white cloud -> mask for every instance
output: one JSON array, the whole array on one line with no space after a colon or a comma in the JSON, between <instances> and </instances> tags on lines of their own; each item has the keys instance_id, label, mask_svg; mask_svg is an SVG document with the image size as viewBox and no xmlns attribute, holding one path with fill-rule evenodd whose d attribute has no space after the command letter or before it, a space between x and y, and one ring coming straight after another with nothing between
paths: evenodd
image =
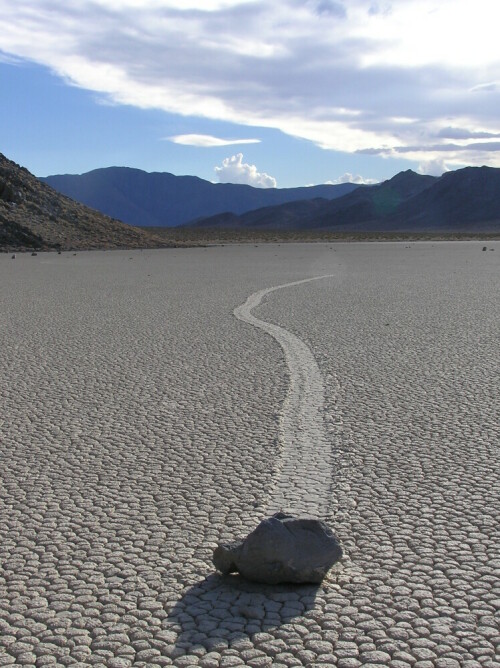
<instances>
[{"instance_id":1,"label":"white cloud","mask_svg":"<svg viewBox=\"0 0 500 668\"><path fill-rule=\"evenodd\" d=\"M346 183L363 184L367 185L371 185L379 182L378 180L369 178L362 177L361 175L354 175L348 172L346 172L341 176L337 179L326 182L334 185Z\"/></svg>"},{"instance_id":2,"label":"white cloud","mask_svg":"<svg viewBox=\"0 0 500 668\"><path fill-rule=\"evenodd\" d=\"M371 47L361 56L365 65L398 63L402 67L441 64L455 68L463 67L470 69L498 62L498 42L495 38L496 29L494 24L500 19L500 8L496 0L476 0L472 10L470 0L399 0L391 5L390 12L372 13L370 22L363 20L366 2L354 0L352 14L352 33L364 41L372 42Z\"/></svg>"},{"instance_id":3,"label":"white cloud","mask_svg":"<svg viewBox=\"0 0 500 668\"><path fill-rule=\"evenodd\" d=\"M265 173L258 172L257 167L243 162L243 153L238 154L224 159L221 166L216 166L215 169L218 181L222 183L234 183L252 185L250 186L265 188L273 188L278 185L275 178Z\"/></svg>"},{"instance_id":4,"label":"white cloud","mask_svg":"<svg viewBox=\"0 0 500 668\"><path fill-rule=\"evenodd\" d=\"M170 141L177 144L207 148L214 147L219 147L243 144L251 144L260 143L261 139L237 139L231 140L223 139L208 135L198 134L185 134L164 138Z\"/></svg>"},{"instance_id":5,"label":"white cloud","mask_svg":"<svg viewBox=\"0 0 500 668\"><path fill-rule=\"evenodd\" d=\"M439 158L432 160L421 162L418 168L418 172L422 174L434 176L440 176L444 173L450 171L448 167L442 159Z\"/></svg>"},{"instance_id":6,"label":"white cloud","mask_svg":"<svg viewBox=\"0 0 500 668\"><path fill-rule=\"evenodd\" d=\"M112 103L159 109L186 116L195 115L249 126L275 128L287 134L312 141L323 149L350 152L360 151L421 162L444 159L449 166L486 163L500 167L500 150L492 143L477 147L478 132L485 138L500 134L498 73L500 66L497 32L500 16L500 3L492 0L475 0L473 11L468 0L348 0L252 0L82 0L62 3L54 0L0 0L2 58L24 58L46 66L70 83L96 92ZM452 127L461 143L453 150L442 132Z\"/></svg>"},{"instance_id":7,"label":"white cloud","mask_svg":"<svg viewBox=\"0 0 500 668\"><path fill-rule=\"evenodd\" d=\"M497 92L500 88L500 82L488 82L486 83L482 83L471 88L471 92L488 93L493 92Z\"/></svg>"},{"instance_id":8,"label":"white cloud","mask_svg":"<svg viewBox=\"0 0 500 668\"><path fill-rule=\"evenodd\" d=\"M436 136L449 139L461 140L478 139L483 139L500 138L500 133L494 133L478 130L472 131L466 128L446 127L440 129Z\"/></svg>"}]
</instances>

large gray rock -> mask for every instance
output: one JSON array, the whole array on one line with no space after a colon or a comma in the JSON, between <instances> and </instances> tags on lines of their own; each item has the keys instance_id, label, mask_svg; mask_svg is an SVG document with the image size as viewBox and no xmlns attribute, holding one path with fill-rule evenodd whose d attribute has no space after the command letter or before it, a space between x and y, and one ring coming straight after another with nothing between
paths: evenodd
<instances>
[{"instance_id":1,"label":"large gray rock","mask_svg":"<svg viewBox=\"0 0 500 668\"><path fill-rule=\"evenodd\" d=\"M219 545L214 551L213 560L215 567L224 574L238 571L245 579L267 584L290 583L320 583L328 571L342 556L342 550L335 536L324 522L312 519L299 519L283 513L278 513L268 519L264 519L244 540L235 543Z\"/></svg>"}]
</instances>

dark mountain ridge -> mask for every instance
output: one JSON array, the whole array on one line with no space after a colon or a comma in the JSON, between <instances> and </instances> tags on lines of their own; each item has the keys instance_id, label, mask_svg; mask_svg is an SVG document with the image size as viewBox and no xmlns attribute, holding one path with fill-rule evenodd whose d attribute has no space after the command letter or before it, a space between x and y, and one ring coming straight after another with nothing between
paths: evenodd
<instances>
[{"instance_id":1,"label":"dark mountain ridge","mask_svg":"<svg viewBox=\"0 0 500 668\"><path fill-rule=\"evenodd\" d=\"M379 185L361 188L333 201L311 200L258 209L222 222L225 227L290 230L383 231L482 231L500 231L500 169L485 167L469 167L446 173L440 177L424 176L409 170L400 173ZM196 222L197 226L218 227L217 216Z\"/></svg>"},{"instance_id":2,"label":"dark mountain ridge","mask_svg":"<svg viewBox=\"0 0 500 668\"><path fill-rule=\"evenodd\" d=\"M441 229L466 225L475 229L478 225L488 223L500 230L500 168L482 167L469 167L443 174L432 187L423 191L416 196L402 203L396 212L395 221L406 221L406 223L423 227Z\"/></svg>"},{"instance_id":3,"label":"dark mountain ridge","mask_svg":"<svg viewBox=\"0 0 500 668\"><path fill-rule=\"evenodd\" d=\"M297 188L260 188L239 184L215 184L193 176L176 176L169 173L149 172L125 167L110 167L91 171L81 175L54 175L39 179L62 193L108 215L134 225L146 227L163 226L175 226L201 218L229 212L237 215L257 208L320 197L330 199L342 196L356 189L357 184L322 185Z\"/></svg>"},{"instance_id":4,"label":"dark mountain ridge","mask_svg":"<svg viewBox=\"0 0 500 668\"><path fill-rule=\"evenodd\" d=\"M350 225L373 220L392 213L400 203L424 190L435 181L435 177L419 175L409 170L398 174L391 179L378 185L361 187L342 197L329 201L323 198L305 200L269 207L264 207L257 210L248 212L240 216L226 217L222 223L226 228L230 225L258 227L264 229L301 229L305 227L328 227L334 218L336 225ZM217 215L213 217L198 221L193 221L193 225L210 227L219 225Z\"/></svg>"}]
</instances>

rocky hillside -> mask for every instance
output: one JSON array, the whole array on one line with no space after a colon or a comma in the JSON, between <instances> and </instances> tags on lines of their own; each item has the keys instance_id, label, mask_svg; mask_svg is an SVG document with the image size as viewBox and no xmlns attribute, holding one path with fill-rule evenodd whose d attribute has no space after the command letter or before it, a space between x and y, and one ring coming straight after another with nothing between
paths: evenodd
<instances>
[{"instance_id":1,"label":"rocky hillside","mask_svg":"<svg viewBox=\"0 0 500 668\"><path fill-rule=\"evenodd\" d=\"M174 245L161 239L149 232L135 228L113 219L61 195L48 185L40 181L27 170L0 154L0 249L5 251L34 249L47 250L134 248Z\"/></svg>"}]
</instances>

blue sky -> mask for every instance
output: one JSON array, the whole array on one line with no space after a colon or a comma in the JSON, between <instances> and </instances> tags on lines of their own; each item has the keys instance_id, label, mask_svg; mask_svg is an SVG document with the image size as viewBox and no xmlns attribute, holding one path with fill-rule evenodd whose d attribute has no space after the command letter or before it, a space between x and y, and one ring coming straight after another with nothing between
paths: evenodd
<instances>
[{"instance_id":1,"label":"blue sky","mask_svg":"<svg viewBox=\"0 0 500 668\"><path fill-rule=\"evenodd\" d=\"M100 167L119 165L198 176L211 181L243 182L262 187L286 187L351 180L369 182L383 180L406 168L433 174L469 165L500 166L500 55L496 31L500 20L500 2L491 0L400 0L392 2L365 0L272 0L113 0L0 0L2 23L0 34L0 151L39 176L60 173L80 173Z\"/></svg>"}]
</instances>

